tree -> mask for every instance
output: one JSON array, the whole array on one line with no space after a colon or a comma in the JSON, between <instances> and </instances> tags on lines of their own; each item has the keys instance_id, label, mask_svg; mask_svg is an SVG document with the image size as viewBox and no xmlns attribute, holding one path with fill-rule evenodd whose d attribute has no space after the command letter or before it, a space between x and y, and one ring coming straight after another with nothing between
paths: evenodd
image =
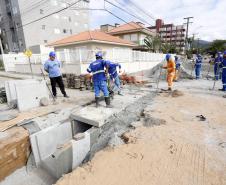
<instances>
[{"instance_id":1,"label":"tree","mask_svg":"<svg viewBox=\"0 0 226 185\"><path fill-rule=\"evenodd\" d=\"M147 36L144 40L144 42L147 48L151 51L155 52L159 52L161 48L161 38L158 36Z\"/></svg>"},{"instance_id":2,"label":"tree","mask_svg":"<svg viewBox=\"0 0 226 185\"><path fill-rule=\"evenodd\" d=\"M217 53L218 51L222 51L222 53L225 49L226 51L226 40L214 40L210 45L210 46L206 48L206 52L211 53Z\"/></svg>"}]
</instances>

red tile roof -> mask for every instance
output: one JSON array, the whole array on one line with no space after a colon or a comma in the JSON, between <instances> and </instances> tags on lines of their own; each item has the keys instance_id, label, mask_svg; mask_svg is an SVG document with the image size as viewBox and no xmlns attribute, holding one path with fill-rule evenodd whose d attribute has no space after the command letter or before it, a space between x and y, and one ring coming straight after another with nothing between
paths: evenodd
<instances>
[{"instance_id":1,"label":"red tile roof","mask_svg":"<svg viewBox=\"0 0 226 185\"><path fill-rule=\"evenodd\" d=\"M88 31L82 32L78 34L70 36L60 40L56 41L47 45L52 46L59 46L68 45L85 42L95 42L108 43L120 45L135 46L137 45L131 42L109 34L102 32L98 30L93 30L95 31Z\"/></svg>"},{"instance_id":2,"label":"red tile roof","mask_svg":"<svg viewBox=\"0 0 226 185\"><path fill-rule=\"evenodd\" d=\"M122 33L127 32L132 32L146 30L150 32L151 31L144 26L138 23L134 22L129 22L129 23L121 25L113 29L108 32L110 34Z\"/></svg>"}]
</instances>

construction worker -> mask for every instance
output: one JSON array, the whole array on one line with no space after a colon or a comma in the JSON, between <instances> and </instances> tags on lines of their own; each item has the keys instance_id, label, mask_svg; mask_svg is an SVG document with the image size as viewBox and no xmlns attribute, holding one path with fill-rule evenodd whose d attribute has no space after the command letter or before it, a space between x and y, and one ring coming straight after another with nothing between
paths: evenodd
<instances>
[{"instance_id":1,"label":"construction worker","mask_svg":"<svg viewBox=\"0 0 226 185\"><path fill-rule=\"evenodd\" d=\"M202 60L202 56L199 54L197 54L195 61L195 69L196 79L199 79L201 76L201 70Z\"/></svg>"},{"instance_id":2,"label":"construction worker","mask_svg":"<svg viewBox=\"0 0 226 185\"><path fill-rule=\"evenodd\" d=\"M223 58L220 66L222 69L222 82L223 88L219 90L226 91L226 49L223 54Z\"/></svg>"},{"instance_id":3,"label":"construction worker","mask_svg":"<svg viewBox=\"0 0 226 185\"><path fill-rule=\"evenodd\" d=\"M44 69L49 75L50 80L52 89L53 96L56 98L57 96L56 85L57 83L59 87L61 91L65 98L69 98L69 97L66 93L64 86L60 69L61 67L61 63L60 61L56 59L56 53L53 51L52 50L49 54L49 59L45 62L44 67Z\"/></svg>"},{"instance_id":4,"label":"construction worker","mask_svg":"<svg viewBox=\"0 0 226 185\"><path fill-rule=\"evenodd\" d=\"M175 62L176 68L174 79L175 82L178 80L179 76L180 64L181 66L179 58L178 57L178 56L173 57L175 58Z\"/></svg>"},{"instance_id":5,"label":"construction worker","mask_svg":"<svg viewBox=\"0 0 226 185\"><path fill-rule=\"evenodd\" d=\"M88 72L93 74L92 79L94 85L95 97L96 107L99 107L100 95L100 91L102 91L104 95L106 106L108 108L112 108L112 106L110 104L110 99L109 92L107 86L107 79L105 73L105 68L108 74L108 70L106 65L106 61L104 59L103 61L103 56L102 52L98 52L94 55L96 56L96 60L91 63L87 69Z\"/></svg>"},{"instance_id":6,"label":"construction worker","mask_svg":"<svg viewBox=\"0 0 226 185\"><path fill-rule=\"evenodd\" d=\"M171 91L172 89L173 81L175 74L175 70L176 66L174 61L173 60L170 54L166 54L166 57L167 65L162 67L162 68L167 69L167 74L168 90Z\"/></svg>"},{"instance_id":7,"label":"construction worker","mask_svg":"<svg viewBox=\"0 0 226 185\"><path fill-rule=\"evenodd\" d=\"M220 76L219 77L220 73L220 64L221 64L223 59L221 55L221 52L217 52L217 56L214 61L214 70L215 80L218 80Z\"/></svg>"},{"instance_id":8,"label":"construction worker","mask_svg":"<svg viewBox=\"0 0 226 185\"><path fill-rule=\"evenodd\" d=\"M121 73L121 65L119 63L115 63L110 61L107 61L108 72L110 76L110 80L114 83L113 92L117 91L119 95L122 95L121 91L120 82L119 76L117 71L117 67L119 67L119 73Z\"/></svg>"}]
</instances>

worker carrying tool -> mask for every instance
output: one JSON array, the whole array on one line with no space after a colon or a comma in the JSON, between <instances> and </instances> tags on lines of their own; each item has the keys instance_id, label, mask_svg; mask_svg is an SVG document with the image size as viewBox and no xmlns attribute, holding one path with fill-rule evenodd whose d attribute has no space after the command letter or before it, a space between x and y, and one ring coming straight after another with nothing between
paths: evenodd
<instances>
[{"instance_id":1,"label":"worker carrying tool","mask_svg":"<svg viewBox=\"0 0 226 185\"><path fill-rule=\"evenodd\" d=\"M199 54L197 54L195 61L195 69L196 79L200 79L201 75L202 60L203 60L201 55Z\"/></svg>"},{"instance_id":2,"label":"worker carrying tool","mask_svg":"<svg viewBox=\"0 0 226 185\"><path fill-rule=\"evenodd\" d=\"M176 68L174 78L174 80L176 83L179 77L179 72L181 64L179 59L178 56L173 57L175 58L175 62Z\"/></svg>"},{"instance_id":3,"label":"worker carrying tool","mask_svg":"<svg viewBox=\"0 0 226 185\"><path fill-rule=\"evenodd\" d=\"M119 69L119 73L121 73L121 65L119 63L115 63L110 61L107 61L107 65L109 76L110 74L110 80L114 83L113 90L112 88L113 92L116 92L117 90L118 94L118 95L122 95L121 90L120 80L117 70L117 66Z\"/></svg>"},{"instance_id":4,"label":"worker carrying tool","mask_svg":"<svg viewBox=\"0 0 226 185\"><path fill-rule=\"evenodd\" d=\"M167 64L164 66L161 67L167 70L167 74L168 90L171 91L172 91L173 79L174 79L176 66L175 63L170 54L166 54L166 58Z\"/></svg>"},{"instance_id":5,"label":"worker carrying tool","mask_svg":"<svg viewBox=\"0 0 226 185\"><path fill-rule=\"evenodd\" d=\"M50 80L52 89L52 92L55 99L57 96L56 84L58 84L59 88L60 88L61 92L65 98L69 98L69 97L66 93L64 85L62 78L61 69L60 71L61 66L61 62L60 61L56 59L56 53L53 51L52 50L49 54L49 58L44 64L44 69L49 75Z\"/></svg>"},{"instance_id":6,"label":"worker carrying tool","mask_svg":"<svg viewBox=\"0 0 226 185\"><path fill-rule=\"evenodd\" d=\"M218 80L220 77L220 64L222 63L223 59L221 55L221 52L217 52L217 56L214 61L214 70L215 80Z\"/></svg>"},{"instance_id":7,"label":"worker carrying tool","mask_svg":"<svg viewBox=\"0 0 226 185\"><path fill-rule=\"evenodd\" d=\"M223 54L223 58L221 63L220 66L222 69L222 82L223 88L219 90L226 91L226 49Z\"/></svg>"},{"instance_id":8,"label":"worker carrying tool","mask_svg":"<svg viewBox=\"0 0 226 185\"><path fill-rule=\"evenodd\" d=\"M99 107L100 95L100 91L102 91L104 95L106 106L108 108L112 108L112 105L110 105L110 98L108 89L107 84L107 79L105 73L105 68L107 73L108 73L108 69L106 63L108 63L104 60L103 59L103 55L100 51L95 54L96 58L96 60L91 63L87 69L88 72L93 74L92 79L94 85L95 97L96 107Z\"/></svg>"}]
</instances>

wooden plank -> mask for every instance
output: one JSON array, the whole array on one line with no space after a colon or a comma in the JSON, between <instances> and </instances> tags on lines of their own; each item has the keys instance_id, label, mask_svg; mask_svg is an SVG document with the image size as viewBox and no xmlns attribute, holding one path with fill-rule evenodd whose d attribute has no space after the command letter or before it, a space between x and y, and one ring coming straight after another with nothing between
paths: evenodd
<instances>
[{"instance_id":1,"label":"wooden plank","mask_svg":"<svg viewBox=\"0 0 226 185\"><path fill-rule=\"evenodd\" d=\"M37 117L42 116L49 114L58 110L58 108L56 107L50 107L52 108L47 107L43 107L36 110L35 110L27 112L23 112L18 115L19 116L11 120L3 122L0 123L0 131L3 132L12 127L24 121L26 121Z\"/></svg>"},{"instance_id":2,"label":"wooden plank","mask_svg":"<svg viewBox=\"0 0 226 185\"><path fill-rule=\"evenodd\" d=\"M10 129L9 129L3 133L0 133L1 134L0 143L0 181L12 173L16 170L26 165L27 159L28 161L28 156L30 152L30 144L28 131L21 127L14 127Z\"/></svg>"}]
</instances>

